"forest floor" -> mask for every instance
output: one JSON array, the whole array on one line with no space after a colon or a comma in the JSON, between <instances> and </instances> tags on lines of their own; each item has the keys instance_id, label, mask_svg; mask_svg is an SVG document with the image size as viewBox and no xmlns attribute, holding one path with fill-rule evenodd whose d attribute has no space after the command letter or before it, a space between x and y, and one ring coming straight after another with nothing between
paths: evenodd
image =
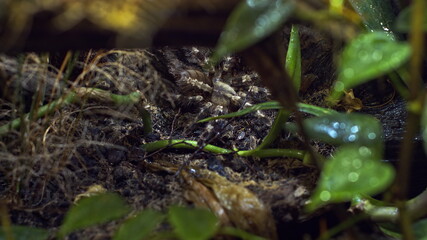
<instances>
[{"instance_id":1,"label":"forest floor","mask_svg":"<svg viewBox=\"0 0 427 240\"><path fill-rule=\"evenodd\" d=\"M215 154L196 149L163 149L153 152L145 152L141 145L158 140L181 139L197 141L200 145L209 144L228 149L250 150L256 147L267 133L278 111L272 110L257 111L244 116L197 124L200 119L232 112L270 100L269 91L263 86L257 74L249 69L235 56L224 59L218 67L207 69L205 65L210 53L209 49L192 47L182 48L164 48L160 49L95 51L81 54L61 89L98 88L117 94L142 93L143 100L135 104L117 105L89 98L60 108L51 115L27 121L1 136L0 163L0 199L7 204L13 223L52 229L58 228L65 214L74 201L91 187L97 185L108 191L120 194L135 211L148 208L164 211L171 205L200 206L209 198L200 188L210 191L224 187L216 198L219 202L233 199L227 214L233 225L268 238L274 238L277 229L279 239L314 239L347 215L344 206L337 206L333 212L330 207L309 215L303 207L316 183L319 172L316 167L303 164L301 160L293 158L266 158L244 157L233 154ZM0 103L0 126L31 110L31 99L40 92L40 82L45 83L45 104L62 94L56 90L55 83L64 55L52 55L51 59L60 59L46 66L41 55L28 54L22 57L0 56L1 89L3 93ZM300 95L304 102L320 105L332 78L332 44L316 35L303 38L303 84ZM118 225L118 221L72 233L67 239L109 239ZM352 231L341 234L339 239L349 239L353 236L378 239L375 226L367 223L356 226ZM298 149L304 148L299 138L283 132L272 147ZM145 108L151 115L153 131L146 134L143 118ZM313 141L317 151L325 156L330 155L333 147ZM260 202L263 207L242 207L244 199ZM211 87L203 89L203 83ZM387 93L384 100L393 94ZM368 99L373 104L377 100ZM398 104L392 101L388 105Z\"/></svg>"}]
</instances>

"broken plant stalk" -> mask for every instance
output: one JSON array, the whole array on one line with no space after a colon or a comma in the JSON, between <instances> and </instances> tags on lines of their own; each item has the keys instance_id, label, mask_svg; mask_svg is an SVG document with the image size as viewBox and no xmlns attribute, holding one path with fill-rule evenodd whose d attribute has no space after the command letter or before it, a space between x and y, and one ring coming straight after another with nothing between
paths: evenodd
<instances>
[{"instance_id":1,"label":"broken plant stalk","mask_svg":"<svg viewBox=\"0 0 427 240\"><path fill-rule=\"evenodd\" d=\"M80 101L81 99L90 98L98 101L105 102L111 102L116 105L133 104L137 103L141 98L141 92L133 92L127 95L123 95L113 94L107 91L95 88L85 88L76 88L58 99L38 108L37 112L34 113L34 119L37 119L52 113L58 109L70 104ZM2 126L0 126L0 136L5 134L9 132L10 130L19 128L21 126L22 120L28 119L31 117L29 113L20 118L17 118ZM143 112L144 131L151 132L151 118L148 112Z\"/></svg>"}]
</instances>

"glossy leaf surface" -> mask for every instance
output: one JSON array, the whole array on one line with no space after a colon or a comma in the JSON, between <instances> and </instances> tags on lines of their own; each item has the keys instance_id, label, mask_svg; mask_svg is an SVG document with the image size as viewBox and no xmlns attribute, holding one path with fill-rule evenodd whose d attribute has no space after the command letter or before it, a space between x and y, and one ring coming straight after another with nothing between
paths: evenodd
<instances>
[{"instance_id":1,"label":"glossy leaf surface","mask_svg":"<svg viewBox=\"0 0 427 240\"><path fill-rule=\"evenodd\" d=\"M381 150L383 134L381 124L377 119L369 115L354 113L347 114L343 113L336 113L318 117L316 117L305 119L303 123L305 128L306 134L312 139L316 139L334 145L340 145L350 143L356 143L360 145L376 146L378 150ZM296 125L290 123L285 126L289 130L296 132Z\"/></svg>"},{"instance_id":2,"label":"glossy leaf surface","mask_svg":"<svg viewBox=\"0 0 427 240\"><path fill-rule=\"evenodd\" d=\"M230 16L223 32L220 37L218 44L212 57L212 62L217 63L221 57L244 49L250 46L269 35L280 27L283 22L291 15L294 7L292 1L282 0L244 0L235 9Z\"/></svg>"},{"instance_id":3,"label":"glossy leaf surface","mask_svg":"<svg viewBox=\"0 0 427 240\"><path fill-rule=\"evenodd\" d=\"M59 232L59 236L62 237L76 230L99 224L105 223L112 220L120 218L127 214L130 210L122 198L116 194L110 193L106 193L104 194L96 195L92 197L84 198L77 202L77 204L70 209L66 214L64 222L61 227Z\"/></svg>"},{"instance_id":4,"label":"glossy leaf surface","mask_svg":"<svg viewBox=\"0 0 427 240\"><path fill-rule=\"evenodd\" d=\"M176 233L180 239L185 240L205 240L209 239L215 235L218 229L219 225L218 220L213 213L205 209L195 209L185 208L176 206L169 209L169 221L173 226Z\"/></svg>"},{"instance_id":5,"label":"glossy leaf surface","mask_svg":"<svg viewBox=\"0 0 427 240\"><path fill-rule=\"evenodd\" d=\"M34 240L44 240L48 239L49 234L47 230L39 228L32 227L26 226L12 226L11 229L13 234L14 240L25 240L29 239ZM0 230L0 240L7 240L7 236L4 231L2 227Z\"/></svg>"},{"instance_id":6,"label":"glossy leaf surface","mask_svg":"<svg viewBox=\"0 0 427 240\"><path fill-rule=\"evenodd\" d=\"M164 217L162 213L152 210L148 209L141 212L134 217L129 219L121 225L119 229L116 233L113 239L116 240L138 240L147 239L147 236L155 230L158 225L163 221Z\"/></svg>"},{"instance_id":7,"label":"glossy leaf surface","mask_svg":"<svg viewBox=\"0 0 427 240\"><path fill-rule=\"evenodd\" d=\"M290 38L286 58L286 70L293 81L296 92L298 92L300 88L301 82L301 51L299 34L298 27L294 25L292 25Z\"/></svg>"},{"instance_id":8,"label":"glossy leaf surface","mask_svg":"<svg viewBox=\"0 0 427 240\"><path fill-rule=\"evenodd\" d=\"M357 194L364 194L371 195L379 193L384 190L392 183L395 174L392 166L388 164L380 162L379 155L373 150L365 146L351 145L347 145L340 148L335 154L336 155L326 161L317 186L311 198L311 202L307 206L308 210L313 210L325 204L330 203L343 202L351 200Z\"/></svg>"},{"instance_id":9,"label":"glossy leaf surface","mask_svg":"<svg viewBox=\"0 0 427 240\"><path fill-rule=\"evenodd\" d=\"M340 96L341 96L344 90L348 90L356 86L387 73L399 67L409 59L411 51L409 44L401 42L397 42L390 38L386 33L378 32L374 32L372 33L362 34L347 45L341 56L341 61L338 68L338 79L333 88L332 100L336 100Z\"/></svg>"},{"instance_id":10,"label":"glossy leaf surface","mask_svg":"<svg viewBox=\"0 0 427 240\"><path fill-rule=\"evenodd\" d=\"M395 18L395 14L394 14L392 5L390 1L366 0L349 0L349 1L355 10L361 17L367 29L371 31L383 31L387 33L391 38L396 39L395 35L392 31L392 24Z\"/></svg>"},{"instance_id":11,"label":"glossy leaf surface","mask_svg":"<svg viewBox=\"0 0 427 240\"><path fill-rule=\"evenodd\" d=\"M407 33L408 32L411 30L411 11L412 13L411 7L408 7L403 10L400 13L396 21L395 26L396 31ZM422 29L426 32L427 32L427 14L424 14L423 25ZM425 13L427 10L426 8L424 11Z\"/></svg>"}]
</instances>

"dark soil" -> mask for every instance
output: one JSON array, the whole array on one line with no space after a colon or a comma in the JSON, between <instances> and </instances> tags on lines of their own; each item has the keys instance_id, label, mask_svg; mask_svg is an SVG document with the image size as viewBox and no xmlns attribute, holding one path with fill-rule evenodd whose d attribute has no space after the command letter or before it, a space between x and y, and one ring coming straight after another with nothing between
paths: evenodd
<instances>
[{"instance_id":1,"label":"dark soil","mask_svg":"<svg viewBox=\"0 0 427 240\"><path fill-rule=\"evenodd\" d=\"M1 137L0 164L0 192L2 202L7 204L13 224L34 226L54 230L60 225L65 214L78 195L86 192L90 186L99 185L111 192L119 193L136 211L148 208L164 211L169 206L178 204L187 206L200 205L194 195L201 194L190 181L200 182L212 190L203 180L208 174L216 174L214 184L233 184L240 187L229 191L238 191L243 188L248 189L264 206L263 210L269 219L262 219L254 213L231 219L231 224L273 239L277 228L278 239L315 239L319 234L350 216L344 205L328 207L313 214L304 213L303 206L315 185L319 172L315 167L302 164L301 160L286 158L268 158L264 159L212 154L198 150L166 149L151 153L143 152L142 144L162 139L178 139L197 140L201 145L210 144L229 149L254 149L268 132L277 111L270 110L248 114L242 117L205 123L197 123L201 118L228 113L259 103L270 100L269 91L263 87L257 74L246 67L238 56L232 56L223 60L219 66L212 68L205 66L211 50L197 47L173 48L166 47L161 49L86 52L80 55L69 76L70 82L63 82L62 91L71 87L98 87L121 95L140 90L144 96L144 101L135 105L119 107L91 100L58 109L53 115L29 122ZM2 124L20 116L23 111L31 109L31 100L43 81L46 85L45 103L57 97L61 92L51 94L64 55L59 54L51 59L60 59L46 67L40 55L28 54L23 57L0 56L0 75L3 93L0 104L0 120ZM303 101L321 106L333 78L333 42L320 34L303 27L301 40L303 44L303 83L300 94ZM386 84L382 97L376 98L365 88L355 89L355 95L360 98L365 106L360 111L371 113L384 122L388 160L396 159L396 147L401 137L405 115L403 102L395 97ZM70 234L69 239L109 239L119 223L119 221ZM338 235L339 239L379 238L374 224L364 222ZM286 148L303 148L300 139L283 132L281 138L271 147ZM145 134L141 108L151 112L154 131L149 134ZM329 146L312 142L322 155L328 156L334 150ZM186 82L187 75L213 88L207 91L200 84ZM262 223L255 227L248 223L256 223L273 221L271 225ZM235 201L234 211L243 211ZM212 84L220 80L224 85Z\"/></svg>"}]
</instances>

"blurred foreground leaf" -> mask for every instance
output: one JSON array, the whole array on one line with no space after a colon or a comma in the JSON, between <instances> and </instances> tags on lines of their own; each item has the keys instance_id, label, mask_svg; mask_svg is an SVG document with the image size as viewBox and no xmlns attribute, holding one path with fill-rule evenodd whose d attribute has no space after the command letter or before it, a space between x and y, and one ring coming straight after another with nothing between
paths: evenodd
<instances>
[{"instance_id":1,"label":"blurred foreground leaf","mask_svg":"<svg viewBox=\"0 0 427 240\"><path fill-rule=\"evenodd\" d=\"M403 10L400 13L397 19L396 20L395 27L396 31L406 33L410 32L411 28L411 14L412 10L411 7L408 7ZM427 31L427 14L424 14L424 18L422 28L426 33ZM424 12L427 12L427 9L425 9Z\"/></svg>"},{"instance_id":2,"label":"blurred foreground leaf","mask_svg":"<svg viewBox=\"0 0 427 240\"><path fill-rule=\"evenodd\" d=\"M379 77L399 67L409 59L411 51L409 44L395 41L385 33L379 32L371 32L373 33L362 34L347 45L342 54L340 64L338 68L338 79L333 88L333 91L330 100L335 101L342 95L343 91L348 90L356 86L366 82L374 78Z\"/></svg>"},{"instance_id":3,"label":"blurred foreground leaf","mask_svg":"<svg viewBox=\"0 0 427 240\"><path fill-rule=\"evenodd\" d=\"M12 226L12 228L11 228L14 238L14 240L25 240L29 239L34 240L45 240L47 239L49 235L48 231L44 229L26 226ZM7 236L3 230L4 229L0 229L0 240L5 240L7 239L6 235Z\"/></svg>"},{"instance_id":4,"label":"blurred foreground leaf","mask_svg":"<svg viewBox=\"0 0 427 240\"><path fill-rule=\"evenodd\" d=\"M244 0L235 9L230 16L223 32L220 37L218 44L211 59L214 64L218 62L223 56L242 50L250 46L271 34L280 27L283 22L290 16L294 8L292 1L286 0Z\"/></svg>"},{"instance_id":5,"label":"blurred foreground leaf","mask_svg":"<svg viewBox=\"0 0 427 240\"><path fill-rule=\"evenodd\" d=\"M347 114L343 113L335 113L322 116L305 119L303 123L307 134L310 139L316 139L334 145L340 145L350 143L356 143L360 145L366 145L371 147L375 146L375 149L381 151L382 149L382 127L380 122L375 118L369 115L354 113ZM286 124L286 128L294 132L297 132L296 124L291 123Z\"/></svg>"},{"instance_id":6,"label":"blurred foreground leaf","mask_svg":"<svg viewBox=\"0 0 427 240\"><path fill-rule=\"evenodd\" d=\"M176 206L169 209L169 219L170 223L174 226L174 229L179 238L183 240L205 240L209 239L215 235L219 227L219 223L218 220L213 213L205 209L195 209L185 208Z\"/></svg>"},{"instance_id":7,"label":"blurred foreground leaf","mask_svg":"<svg viewBox=\"0 0 427 240\"><path fill-rule=\"evenodd\" d=\"M427 219L423 219L421 220L416 222L412 225L415 237L416 240L427 240ZM386 234L397 239L402 239L402 235L401 234L398 230L398 226L397 226L393 224L381 224L380 229L382 231Z\"/></svg>"},{"instance_id":8,"label":"blurred foreground leaf","mask_svg":"<svg viewBox=\"0 0 427 240\"><path fill-rule=\"evenodd\" d=\"M64 222L61 227L58 233L59 237L63 237L72 232L81 229L98 224L106 223L106 222L123 217L125 215L129 212L129 208L121 197L116 194L110 193L106 193L91 197L82 199L74 206L67 212Z\"/></svg>"},{"instance_id":9,"label":"blurred foreground leaf","mask_svg":"<svg viewBox=\"0 0 427 240\"><path fill-rule=\"evenodd\" d=\"M349 1L355 10L361 17L366 27L370 31L383 31L387 33L387 35L393 39L397 39L395 35L392 31L392 24L395 18L395 15L393 11L393 6L391 5L391 1L387 0L349 0Z\"/></svg>"},{"instance_id":10,"label":"blurred foreground leaf","mask_svg":"<svg viewBox=\"0 0 427 240\"><path fill-rule=\"evenodd\" d=\"M264 240L266 239L249 233L243 230L237 228L229 227L223 227L220 232L223 234L229 235L232 236L237 237L244 240Z\"/></svg>"},{"instance_id":11,"label":"blurred foreground leaf","mask_svg":"<svg viewBox=\"0 0 427 240\"><path fill-rule=\"evenodd\" d=\"M309 211L315 210L325 204L349 201L357 194L362 194L371 195L379 193L384 190L392 183L395 174L392 166L388 164L380 162L379 155L373 150L366 146L349 145L341 147L334 156L326 161L320 177L318 185L311 197L311 202L306 206Z\"/></svg>"},{"instance_id":12,"label":"blurred foreground leaf","mask_svg":"<svg viewBox=\"0 0 427 240\"><path fill-rule=\"evenodd\" d=\"M138 240L147 239L146 237L155 230L159 223L163 221L164 217L162 213L149 209L148 209L141 212L135 216L125 221L120 227L116 233L113 239L116 240Z\"/></svg>"}]
</instances>

